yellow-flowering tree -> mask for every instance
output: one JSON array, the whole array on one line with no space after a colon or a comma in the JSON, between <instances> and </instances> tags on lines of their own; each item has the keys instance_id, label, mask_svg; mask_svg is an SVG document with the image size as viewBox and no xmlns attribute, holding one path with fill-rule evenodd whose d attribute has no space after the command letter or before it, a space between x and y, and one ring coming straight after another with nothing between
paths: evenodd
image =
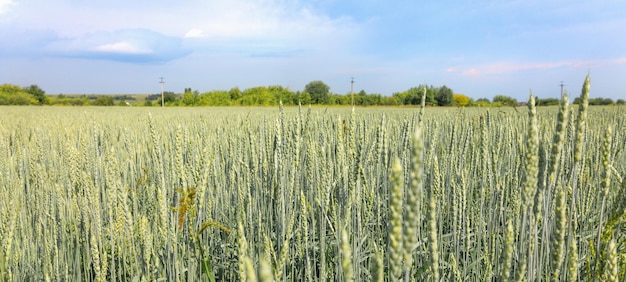
<instances>
[{"instance_id":1,"label":"yellow-flowering tree","mask_svg":"<svg viewBox=\"0 0 626 282\"><path fill-rule=\"evenodd\" d=\"M453 97L454 104L457 106L462 106L460 107L467 106L470 102L472 100L468 97L462 94L454 94Z\"/></svg>"}]
</instances>

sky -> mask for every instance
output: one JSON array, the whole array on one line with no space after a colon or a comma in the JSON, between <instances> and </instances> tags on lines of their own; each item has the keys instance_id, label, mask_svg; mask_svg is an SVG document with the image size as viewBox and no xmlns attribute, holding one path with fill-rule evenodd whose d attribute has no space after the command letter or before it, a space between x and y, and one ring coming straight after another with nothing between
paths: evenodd
<instances>
[{"instance_id":1,"label":"sky","mask_svg":"<svg viewBox=\"0 0 626 282\"><path fill-rule=\"evenodd\" d=\"M561 86L573 97L578 97L586 74L591 76L591 96L626 100L626 0L587 1L571 0L478 0L436 1L395 0L383 1L361 0L69 0L0 0L0 82L24 86L36 84L49 94L160 94L162 76L166 91L181 92L187 87L202 92L238 87L242 90L258 86L280 85L299 92L311 81L322 80L333 93L346 94L351 91L352 79L355 92L379 93L386 96L423 84L449 87L455 92L477 99L505 95L525 102L531 92L540 98L559 98Z\"/></svg>"}]
</instances>

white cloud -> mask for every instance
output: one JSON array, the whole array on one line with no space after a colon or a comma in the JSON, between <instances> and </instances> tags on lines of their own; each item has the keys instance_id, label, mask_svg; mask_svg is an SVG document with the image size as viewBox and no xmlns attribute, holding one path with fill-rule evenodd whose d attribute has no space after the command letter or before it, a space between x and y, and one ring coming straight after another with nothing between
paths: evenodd
<instances>
[{"instance_id":1,"label":"white cloud","mask_svg":"<svg viewBox=\"0 0 626 282\"><path fill-rule=\"evenodd\" d=\"M14 4L12 0L0 0L0 14L3 14L7 12L9 7Z\"/></svg>"},{"instance_id":2,"label":"white cloud","mask_svg":"<svg viewBox=\"0 0 626 282\"><path fill-rule=\"evenodd\" d=\"M206 37L203 30L195 28L190 30L185 34L184 38L199 38Z\"/></svg>"},{"instance_id":3,"label":"white cloud","mask_svg":"<svg viewBox=\"0 0 626 282\"><path fill-rule=\"evenodd\" d=\"M104 44L93 48L93 50L103 52L119 53L134 54L148 54L152 53L152 50L143 48L140 47L128 42L115 42L117 43Z\"/></svg>"},{"instance_id":4,"label":"white cloud","mask_svg":"<svg viewBox=\"0 0 626 282\"><path fill-rule=\"evenodd\" d=\"M181 39L177 37L167 36L152 30L142 29L128 29L108 32L103 31L85 34L75 37L51 40L42 50L48 55L58 57L66 57L81 58L99 60L110 60L123 62L140 63L156 63L170 61L186 56L190 53L181 43Z\"/></svg>"},{"instance_id":5,"label":"white cloud","mask_svg":"<svg viewBox=\"0 0 626 282\"><path fill-rule=\"evenodd\" d=\"M189 0L173 5L168 1L155 1L139 0L128 2L119 0L109 1L88 1L48 0L35 4L30 0L23 0L16 12L19 16L15 24L30 30L50 30L59 36L73 41L71 47L79 45L77 49L84 50L85 44L91 50L98 46L124 41L125 37L95 42L82 42L74 39L88 37L93 40L89 34L112 33L122 30L133 30L140 29L151 30L166 36L178 38L184 46L193 52L219 54L237 54L241 56L264 56L268 54L277 54L281 56L297 56L309 52L345 52L362 34L358 33L361 25L348 16L330 16L306 1L262 0L239 0L219 1ZM148 45L141 44L137 47L155 49ZM109 49L122 46L104 46ZM50 13L58 16L49 17Z\"/></svg>"}]
</instances>

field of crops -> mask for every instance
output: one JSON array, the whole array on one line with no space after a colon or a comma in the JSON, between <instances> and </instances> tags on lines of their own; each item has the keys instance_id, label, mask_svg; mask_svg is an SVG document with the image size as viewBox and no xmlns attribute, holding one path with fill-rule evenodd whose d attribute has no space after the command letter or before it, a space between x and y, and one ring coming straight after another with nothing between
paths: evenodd
<instances>
[{"instance_id":1,"label":"field of crops","mask_svg":"<svg viewBox=\"0 0 626 282\"><path fill-rule=\"evenodd\" d=\"M626 121L625 107L582 107L569 105L558 108L438 108L393 108L138 108L0 107L0 281L242 281L465 281L626 280Z\"/></svg>"}]
</instances>

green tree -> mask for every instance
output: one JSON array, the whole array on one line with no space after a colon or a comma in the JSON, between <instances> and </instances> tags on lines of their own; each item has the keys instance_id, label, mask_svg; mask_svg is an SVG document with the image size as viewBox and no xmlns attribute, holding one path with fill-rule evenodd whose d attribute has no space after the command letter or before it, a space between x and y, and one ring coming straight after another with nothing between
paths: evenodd
<instances>
[{"instance_id":1,"label":"green tree","mask_svg":"<svg viewBox=\"0 0 626 282\"><path fill-rule=\"evenodd\" d=\"M169 91L165 91L163 94L163 100L166 105L169 103L173 103L176 102L177 98L176 94L173 92ZM157 94L159 95L158 102L158 103L161 107L162 104L161 101L161 94Z\"/></svg>"},{"instance_id":2,"label":"green tree","mask_svg":"<svg viewBox=\"0 0 626 282\"><path fill-rule=\"evenodd\" d=\"M207 92L200 95L198 105L205 106L229 106L233 104L229 92L223 91L210 91L212 92Z\"/></svg>"},{"instance_id":3,"label":"green tree","mask_svg":"<svg viewBox=\"0 0 626 282\"><path fill-rule=\"evenodd\" d=\"M162 97L161 98L161 93L156 94L148 95L145 99L145 100L150 101L158 101L156 100L160 101Z\"/></svg>"},{"instance_id":4,"label":"green tree","mask_svg":"<svg viewBox=\"0 0 626 282\"><path fill-rule=\"evenodd\" d=\"M228 93L230 95L230 99L233 101L235 101L241 98L242 94L242 93L238 87L234 87L230 89Z\"/></svg>"},{"instance_id":5,"label":"green tree","mask_svg":"<svg viewBox=\"0 0 626 282\"><path fill-rule=\"evenodd\" d=\"M403 91L405 92L397 92L393 93L391 97L396 101L394 102L398 105L405 105L409 103L406 103L407 97L407 91Z\"/></svg>"},{"instance_id":6,"label":"green tree","mask_svg":"<svg viewBox=\"0 0 626 282\"><path fill-rule=\"evenodd\" d=\"M45 95L45 91L41 89L38 85L32 85L25 87L24 88L24 92L25 91L33 96L38 101L40 105L49 104L49 100L48 96Z\"/></svg>"},{"instance_id":7,"label":"green tree","mask_svg":"<svg viewBox=\"0 0 626 282\"><path fill-rule=\"evenodd\" d=\"M439 89L432 86L420 85L420 86L411 88L406 91L392 94L396 99L400 105L417 105L421 104L421 100L425 89L426 91L426 95L425 104L429 106L437 106L436 95Z\"/></svg>"},{"instance_id":8,"label":"green tree","mask_svg":"<svg viewBox=\"0 0 626 282\"><path fill-rule=\"evenodd\" d=\"M335 105L349 105L351 104L351 100L350 96L346 95L330 94L329 97L329 102L326 104Z\"/></svg>"},{"instance_id":9,"label":"green tree","mask_svg":"<svg viewBox=\"0 0 626 282\"><path fill-rule=\"evenodd\" d=\"M413 87L409 89L406 91L401 92L392 94L393 98L394 96L398 102L398 104L405 105L417 105L421 103L421 97L423 94L423 88L424 87L421 86L417 87Z\"/></svg>"},{"instance_id":10,"label":"green tree","mask_svg":"<svg viewBox=\"0 0 626 282\"><path fill-rule=\"evenodd\" d=\"M362 99L364 99L363 104L365 106L367 106L382 105L382 101L383 99L381 94L375 93L371 93L373 94L369 94Z\"/></svg>"},{"instance_id":11,"label":"green tree","mask_svg":"<svg viewBox=\"0 0 626 282\"><path fill-rule=\"evenodd\" d=\"M617 99L616 102L617 105L622 105L626 104L626 101L623 99Z\"/></svg>"},{"instance_id":12,"label":"green tree","mask_svg":"<svg viewBox=\"0 0 626 282\"><path fill-rule=\"evenodd\" d=\"M280 101L282 101L283 105L295 105L295 93L290 90L287 88L280 86L269 86L268 89L271 92L274 97L274 102L276 103Z\"/></svg>"},{"instance_id":13,"label":"green tree","mask_svg":"<svg viewBox=\"0 0 626 282\"><path fill-rule=\"evenodd\" d=\"M25 91L21 87L14 85L8 84L0 85L0 105L30 105L40 103L32 95Z\"/></svg>"},{"instance_id":14,"label":"green tree","mask_svg":"<svg viewBox=\"0 0 626 282\"><path fill-rule=\"evenodd\" d=\"M516 99L514 98L503 95L496 95L493 99L493 101L494 105L499 106L517 106L518 103Z\"/></svg>"},{"instance_id":15,"label":"green tree","mask_svg":"<svg viewBox=\"0 0 626 282\"><path fill-rule=\"evenodd\" d=\"M348 93L347 96L349 96L349 100L352 100L352 97L354 98L354 104L357 105L365 105L367 102L367 93L363 90L361 90L353 96L352 95L352 93ZM353 101L349 102L352 103L352 102Z\"/></svg>"},{"instance_id":16,"label":"green tree","mask_svg":"<svg viewBox=\"0 0 626 282\"><path fill-rule=\"evenodd\" d=\"M311 102L314 104L328 104L330 101L329 93L330 87L321 81L312 81L306 85L304 91L308 93L311 97Z\"/></svg>"},{"instance_id":17,"label":"green tree","mask_svg":"<svg viewBox=\"0 0 626 282\"><path fill-rule=\"evenodd\" d=\"M91 105L98 106L113 106L114 104L114 98L111 96L98 96L95 101L92 102Z\"/></svg>"},{"instance_id":18,"label":"green tree","mask_svg":"<svg viewBox=\"0 0 626 282\"><path fill-rule=\"evenodd\" d=\"M610 105L614 104L612 99L608 98L605 98L599 97L597 98L589 99L589 105Z\"/></svg>"},{"instance_id":19,"label":"green tree","mask_svg":"<svg viewBox=\"0 0 626 282\"><path fill-rule=\"evenodd\" d=\"M539 106L546 106L559 105L560 101L560 100L555 98L551 98L539 99L537 97L536 101L536 105Z\"/></svg>"},{"instance_id":20,"label":"green tree","mask_svg":"<svg viewBox=\"0 0 626 282\"><path fill-rule=\"evenodd\" d=\"M188 106L193 106L197 104L199 96L199 92L197 90L193 92L191 88L186 88L182 100L183 104L187 105Z\"/></svg>"},{"instance_id":21,"label":"green tree","mask_svg":"<svg viewBox=\"0 0 626 282\"><path fill-rule=\"evenodd\" d=\"M392 96L384 96L386 97L382 97L381 101L381 105L388 106L394 106L399 105L397 100Z\"/></svg>"},{"instance_id":22,"label":"green tree","mask_svg":"<svg viewBox=\"0 0 626 282\"><path fill-rule=\"evenodd\" d=\"M491 106L491 103L489 99L485 98L480 98L475 101L475 105L481 107L487 107Z\"/></svg>"},{"instance_id":23,"label":"green tree","mask_svg":"<svg viewBox=\"0 0 626 282\"><path fill-rule=\"evenodd\" d=\"M436 101L438 106L449 106L453 105L454 100L453 99L453 91L449 88L444 85L438 89L435 98Z\"/></svg>"},{"instance_id":24,"label":"green tree","mask_svg":"<svg viewBox=\"0 0 626 282\"><path fill-rule=\"evenodd\" d=\"M309 93L307 92L297 92L295 95L295 104L307 105L311 104L311 97Z\"/></svg>"},{"instance_id":25,"label":"green tree","mask_svg":"<svg viewBox=\"0 0 626 282\"><path fill-rule=\"evenodd\" d=\"M241 105L253 106L255 105L264 106L275 105L279 103L275 99L275 97L271 91L266 87L252 87L254 88L249 88L243 91L242 97L239 101Z\"/></svg>"}]
</instances>

